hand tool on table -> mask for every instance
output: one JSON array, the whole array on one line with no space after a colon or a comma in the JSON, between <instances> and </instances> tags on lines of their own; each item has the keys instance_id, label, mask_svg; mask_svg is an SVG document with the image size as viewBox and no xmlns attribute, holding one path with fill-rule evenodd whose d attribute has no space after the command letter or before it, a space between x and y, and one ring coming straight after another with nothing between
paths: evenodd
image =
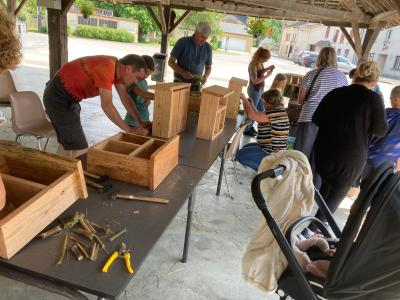
<instances>
[{"instance_id":1,"label":"hand tool on table","mask_svg":"<svg viewBox=\"0 0 400 300\"><path fill-rule=\"evenodd\" d=\"M101 176L93 173L87 172L89 171L84 171L84 175L88 178L89 178L96 183L101 183L109 179L110 178L106 175Z\"/></svg>"},{"instance_id":2,"label":"hand tool on table","mask_svg":"<svg viewBox=\"0 0 400 300\"><path fill-rule=\"evenodd\" d=\"M130 194L114 193L111 196L111 200L121 199L130 200L135 200L149 202L153 202L157 203L168 204L169 202L169 200L167 199L151 197L139 196Z\"/></svg>"},{"instance_id":3,"label":"hand tool on table","mask_svg":"<svg viewBox=\"0 0 400 300\"><path fill-rule=\"evenodd\" d=\"M108 259L106 263L104 265L102 269L102 272L106 273L113 262L119 257L123 258L125 260L125 264L128 271L128 272L132 274L134 272L131 266L130 261L130 254L129 249L126 248L126 244L122 242L119 250L114 252Z\"/></svg>"},{"instance_id":4,"label":"hand tool on table","mask_svg":"<svg viewBox=\"0 0 400 300\"><path fill-rule=\"evenodd\" d=\"M105 184L103 185L95 182L91 180L86 178L86 184L95 188L96 188L99 193L103 193L107 191L112 188L112 184Z\"/></svg>"}]
</instances>

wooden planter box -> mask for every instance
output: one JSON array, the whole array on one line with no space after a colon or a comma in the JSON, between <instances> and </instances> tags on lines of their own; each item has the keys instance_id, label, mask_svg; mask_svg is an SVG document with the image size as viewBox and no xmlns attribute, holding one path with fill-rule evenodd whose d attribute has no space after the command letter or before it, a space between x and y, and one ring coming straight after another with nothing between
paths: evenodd
<instances>
[{"instance_id":1,"label":"wooden planter box","mask_svg":"<svg viewBox=\"0 0 400 300\"><path fill-rule=\"evenodd\" d=\"M0 170L6 191L6 206L0 213L0 256L4 258L9 259L15 254L79 198L88 198L81 162L76 160L70 159L28 148L10 142L0 141Z\"/></svg>"},{"instance_id":2,"label":"wooden planter box","mask_svg":"<svg viewBox=\"0 0 400 300\"><path fill-rule=\"evenodd\" d=\"M210 140L214 139L219 133L221 133L224 127L225 120L228 102L228 97L234 93L234 91L220 86L215 85L210 87L202 89L202 96L200 109L197 130L197 137L200 138Z\"/></svg>"},{"instance_id":3,"label":"wooden planter box","mask_svg":"<svg viewBox=\"0 0 400 300\"><path fill-rule=\"evenodd\" d=\"M189 102L190 87L190 83L160 83L155 86L154 112L153 117L152 135L157 137L168 138L178 134L186 129L187 114Z\"/></svg>"},{"instance_id":4,"label":"wooden planter box","mask_svg":"<svg viewBox=\"0 0 400 300\"><path fill-rule=\"evenodd\" d=\"M121 132L89 148L88 153L88 171L100 175L107 175L112 178L122 181L148 187L151 190L155 190L168 174L175 168L178 163L179 140L179 136L175 136L167 141L159 139L131 134Z\"/></svg>"},{"instance_id":5,"label":"wooden planter box","mask_svg":"<svg viewBox=\"0 0 400 300\"><path fill-rule=\"evenodd\" d=\"M230 81L229 82L229 89L234 90L234 93L231 95L229 97L226 115L226 118L235 119L236 119L238 114L240 102L240 98L242 91L243 87L247 87L248 81L240 78L232 77Z\"/></svg>"}]
</instances>

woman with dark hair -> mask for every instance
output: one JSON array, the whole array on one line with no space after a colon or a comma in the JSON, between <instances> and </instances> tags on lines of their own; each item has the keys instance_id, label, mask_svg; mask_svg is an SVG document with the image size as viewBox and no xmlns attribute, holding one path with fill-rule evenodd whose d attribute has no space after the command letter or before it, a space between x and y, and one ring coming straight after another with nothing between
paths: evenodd
<instances>
[{"instance_id":1,"label":"woman with dark hair","mask_svg":"<svg viewBox=\"0 0 400 300\"><path fill-rule=\"evenodd\" d=\"M374 61L366 61L357 68L351 85L335 89L326 95L314 113L312 120L319 128L318 134L315 143L315 164L317 173L321 176L321 185L320 192L333 214L336 210L350 188L360 177L367 160L369 144L372 136L383 136L387 130L386 115L382 97L371 90L378 81L380 73L379 67ZM321 217L318 212L317 217Z\"/></svg>"},{"instance_id":2,"label":"woman with dark hair","mask_svg":"<svg viewBox=\"0 0 400 300\"><path fill-rule=\"evenodd\" d=\"M253 104L256 109L261 112L264 111L264 106L260 98L264 91L265 79L271 75L275 67L272 65L265 69L263 64L269 60L271 56L271 54L269 50L261 47L260 46L254 54L248 67L249 79L249 83L247 93ZM252 136L257 136L257 131L253 128L254 121L245 130L244 134Z\"/></svg>"},{"instance_id":3,"label":"woman with dark hair","mask_svg":"<svg viewBox=\"0 0 400 300\"><path fill-rule=\"evenodd\" d=\"M300 91L298 97L299 104L302 104L302 109L298 121L298 126L296 136L295 144L294 148L305 154L309 160L310 160L316 136L318 132L318 128L312 121L312 117L320 102L327 93L336 88L348 85L346 77L342 72L337 69L336 51L331 47L325 47L320 52L316 64L316 68L310 71L304 76L300 82Z\"/></svg>"}]
</instances>

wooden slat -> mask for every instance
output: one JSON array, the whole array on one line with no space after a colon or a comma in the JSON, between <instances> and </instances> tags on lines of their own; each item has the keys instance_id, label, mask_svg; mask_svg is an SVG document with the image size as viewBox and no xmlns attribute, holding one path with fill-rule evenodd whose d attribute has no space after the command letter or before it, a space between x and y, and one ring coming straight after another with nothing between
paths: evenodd
<instances>
[{"instance_id":1,"label":"wooden slat","mask_svg":"<svg viewBox=\"0 0 400 300\"><path fill-rule=\"evenodd\" d=\"M362 56L362 46L360 33L359 29L359 25L356 23L352 23L353 34L355 47L356 51L356 53L360 59Z\"/></svg>"},{"instance_id":2,"label":"wooden slat","mask_svg":"<svg viewBox=\"0 0 400 300\"><path fill-rule=\"evenodd\" d=\"M347 40L355 52L357 52L356 49L355 44L352 37L351 36L346 29L346 28L341 26L340 28L342 32L345 36Z\"/></svg>"},{"instance_id":3,"label":"wooden slat","mask_svg":"<svg viewBox=\"0 0 400 300\"><path fill-rule=\"evenodd\" d=\"M362 57L366 59L367 59L370 51L378 35L381 30L381 28L377 28L373 29L368 29L364 39L364 42L362 48L363 54L362 52Z\"/></svg>"},{"instance_id":4,"label":"wooden slat","mask_svg":"<svg viewBox=\"0 0 400 300\"><path fill-rule=\"evenodd\" d=\"M192 10L187 9L180 17L171 27L169 30L169 33L172 33L175 28L180 24L191 11Z\"/></svg>"},{"instance_id":5,"label":"wooden slat","mask_svg":"<svg viewBox=\"0 0 400 300\"><path fill-rule=\"evenodd\" d=\"M152 18L156 24L160 31L162 30L160 21L159 21L152 8L148 6L146 6L146 8Z\"/></svg>"}]
</instances>

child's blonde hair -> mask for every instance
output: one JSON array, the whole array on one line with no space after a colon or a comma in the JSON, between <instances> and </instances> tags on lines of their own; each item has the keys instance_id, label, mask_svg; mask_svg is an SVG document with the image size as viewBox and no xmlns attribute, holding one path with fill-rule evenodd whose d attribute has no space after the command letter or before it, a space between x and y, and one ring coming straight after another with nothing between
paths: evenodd
<instances>
[{"instance_id":1,"label":"child's blonde hair","mask_svg":"<svg viewBox=\"0 0 400 300\"><path fill-rule=\"evenodd\" d=\"M391 91L390 98L392 98L400 100L400 86L398 86L394 87Z\"/></svg>"},{"instance_id":2,"label":"child's blonde hair","mask_svg":"<svg viewBox=\"0 0 400 300\"><path fill-rule=\"evenodd\" d=\"M287 77L286 75L282 73L278 73L275 77L272 83L271 88L272 89L277 89L277 86L278 82L285 81L287 81Z\"/></svg>"},{"instance_id":3,"label":"child's blonde hair","mask_svg":"<svg viewBox=\"0 0 400 300\"><path fill-rule=\"evenodd\" d=\"M283 96L282 96L281 92L277 89L270 89L262 94L261 98L264 100L264 104L268 104L270 107L274 109L279 108L283 108L284 106Z\"/></svg>"}]
</instances>

